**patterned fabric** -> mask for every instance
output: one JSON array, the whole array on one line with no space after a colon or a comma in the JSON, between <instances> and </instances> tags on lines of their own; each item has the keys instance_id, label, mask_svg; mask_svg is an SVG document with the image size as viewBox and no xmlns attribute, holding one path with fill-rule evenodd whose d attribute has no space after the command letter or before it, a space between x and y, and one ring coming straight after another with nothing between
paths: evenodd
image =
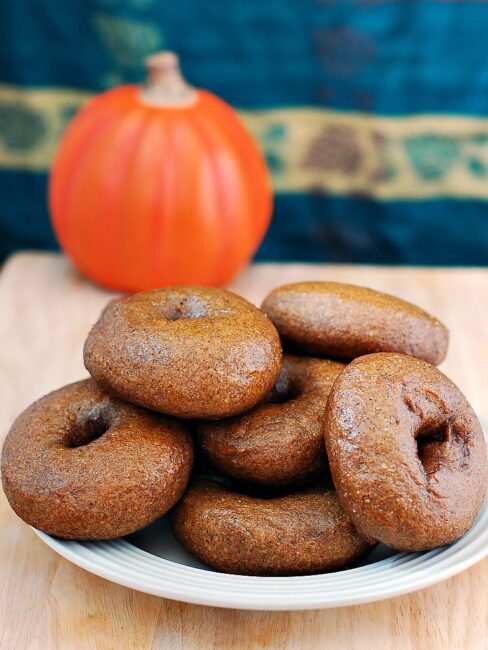
<instances>
[{"instance_id":1,"label":"patterned fabric","mask_svg":"<svg viewBox=\"0 0 488 650\"><path fill-rule=\"evenodd\" d=\"M0 3L0 252L2 256L18 248L55 248L45 203L48 167L65 125L87 98L114 85L142 80L144 56L164 47L179 52L185 76L195 85L208 88L236 107L262 146L271 172L276 196L273 224L258 254L258 259L438 264L488 264L488 75L485 27L488 16L487 2L346 0L274 0L226 4L207 0L173 3L152 0L93 0L87 1L23 0Z\"/></svg>"}]
</instances>

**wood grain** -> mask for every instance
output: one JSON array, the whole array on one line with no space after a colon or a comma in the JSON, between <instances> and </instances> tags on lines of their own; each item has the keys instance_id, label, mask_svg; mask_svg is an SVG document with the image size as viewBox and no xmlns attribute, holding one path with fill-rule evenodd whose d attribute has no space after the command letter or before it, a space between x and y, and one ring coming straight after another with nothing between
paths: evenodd
<instances>
[{"instance_id":1,"label":"wood grain","mask_svg":"<svg viewBox=\"0 0 488 650\"><path fill-rule=\"evenodd\" d=\"M55 648L138 649L275 648L289 649L322 648L356 650L450 649L488 648L488 559L453 579L418 593L371 605L310 612L247 612L188 605L141 594L97 578L58 557L15 517L2 494L0 498L0 642L1 650ZM61 256L46 254L22 254L10 259L0 275L0 388L1 392L0 429L3 436L16 415L36 398L57 387L86 375L82 361L82 345L88 330L111 295L84 281ZM231 287L258 304L271 288L284 282L308 279L329 279L353 282L393 293L421 305L441 318L451 330L450 352L442 369L457 382L480 414L488 418L488 338L485 331L488 312L488 269L436 269L342 266L272 265L251 266Z\"/></svg>"}]
</instances>

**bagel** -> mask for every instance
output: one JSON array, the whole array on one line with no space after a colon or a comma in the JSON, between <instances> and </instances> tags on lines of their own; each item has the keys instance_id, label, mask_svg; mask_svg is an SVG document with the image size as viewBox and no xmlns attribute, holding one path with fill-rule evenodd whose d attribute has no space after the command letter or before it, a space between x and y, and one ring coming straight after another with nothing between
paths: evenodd
<instances>
[{"instance_id":1,"label":"bagel","mask_svg":"<svg viewBox=\"0 0 488 650\"><path fill-rule=\"evenodd\" d=\"M38 400L18 417L7 435L2 454L2 480L5 493L14 511L27 523L49 534L66 539L91 540L110 539L125 535L144 527L166 513L181 496L187 484L192 467L193 449L191 438L185 427L174 419L160 416L107 395L89 378L64 387Z\"/></svg>"},{"instance_id":2,"label":"bagel","mask_svg":"<svg viewBox=\"0 0 488 650\"><path fill-rule=\"evenodd\" d=\"M471 526L481 507L487 487L486 445L480 425L471 407L459 389L441 372L430 364L409 356L393 353L377 353L358 358L348 365L337 378L329 396L325 418L325 439L332 476L339 497L353 523L363 536L378 540L396 549L407 551L420 551L448 544L462 536Z\"/></svg>"},{"instance_id":3,"label":"bagel","mask_svg":"<svg viewBox=\"0 0 488 650\"><path fill-rule=\"evenodd\" d=\"M336 570L350 565L369 551L370 545L360 537L342 508L333 490L322 486L315 486L304 491L277 498L266 499L243 495L209 480L198 480L191 484L183 498L172 512L171 523L173 532L182 545L206 565L225 573L262 576L281 576L310 574Z\"/></svg>"},{"instance_id":4,"label":"bagel","mask_svg":"<svg viewBox=\"0 0 488 650\"><path fill-rule=\"evenodd\" d=\"M446 355L448 344L448 330L441 322L417 306L390 295L359 286L330 282L303 282L279 287L270 293L262 304L262 309L275 324L286 347L295 351L348 359L376 352L397 352L411 355L436 365L442 362Z\"/></svg>"},{"instance_id":5,"label":"bagel","mask_svg":"<svg viewBox=\"0 0 488 650\"><path fill-rule=\"evenodd\" d=\"M183 418L220 418L234 415L249 409L261 400L273 386L278 376L281 362L281 346L278 333L268 317L243 298L225 290L209 287L170 287L136 294L110 303L89 333L84 349L85 366L98 384L119 397L154 410Z\"/></svg>"},{"instance_id":6,"label":"bagel","mask_svg":"<svg viewBox=\"0 0 488 650\"><path fill-rule=\"evenodd\" d=\"M324 440L323 421L328 394L335 379L344 366L340 362L286 354L283 358L283 363L277 383L265 401L247 412L238 416L213 422L203 422L197 426L197 439L205 457L222 472L236 478L267 486L294 485L304 484L328 471Z\"/></svg>"}]
</instances>

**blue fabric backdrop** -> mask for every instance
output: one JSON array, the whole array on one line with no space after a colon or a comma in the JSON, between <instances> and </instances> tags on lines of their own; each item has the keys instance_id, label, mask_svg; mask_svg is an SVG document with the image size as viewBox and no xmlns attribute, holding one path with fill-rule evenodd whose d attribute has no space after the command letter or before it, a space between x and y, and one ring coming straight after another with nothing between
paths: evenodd
<instances>
[{"instance_id":1,"label":"blue fabric backdrop","mask_svg":"<svg viewBox=\"0 0 488 650\"><path fill-rule=\"evenodd\" d=\"M488 7L485 2L399 1L269 0L263 3L186 0L175 3L146 0L18 0L0 3L0 256L20 248L55 248L46 206L46 182L51 156L67 121L89 95L122 83L142 80L144 55L165 47L179 52L186 77L195 85L208 88L238 108L266 154L276 194L273 224L257 256L261 259L438 264L488 264L488 85L487 46Z\"/></svg>"}]
</instances>

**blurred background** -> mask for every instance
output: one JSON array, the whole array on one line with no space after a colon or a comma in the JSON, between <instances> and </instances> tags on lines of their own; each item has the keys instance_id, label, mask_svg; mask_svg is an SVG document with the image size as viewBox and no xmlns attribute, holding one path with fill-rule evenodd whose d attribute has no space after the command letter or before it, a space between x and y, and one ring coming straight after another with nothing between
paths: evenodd
<instances>
[{"instance_id":1,"label":"blurred background","mask_svg":"<svg viewBox=\"0 0 488 650\"><path fill-rule=\"evenodd\" d=\"M2 258L19 249L57 249L49 220L46 192L50 163L66 124L90 96L115 86L144 79L143 59L150 53L166 48L178 52L185 77L195 86L209 89L236 108L264 152L275 194L272 224L256 255L257 259L443 265L488 265L488 43L486 33L488 10L485 2L453 1L400 1L268 0L262 3L197 0L164 3L157 0L3 0L0 4L0 254Z\"/></svg>"}]
</instances>

